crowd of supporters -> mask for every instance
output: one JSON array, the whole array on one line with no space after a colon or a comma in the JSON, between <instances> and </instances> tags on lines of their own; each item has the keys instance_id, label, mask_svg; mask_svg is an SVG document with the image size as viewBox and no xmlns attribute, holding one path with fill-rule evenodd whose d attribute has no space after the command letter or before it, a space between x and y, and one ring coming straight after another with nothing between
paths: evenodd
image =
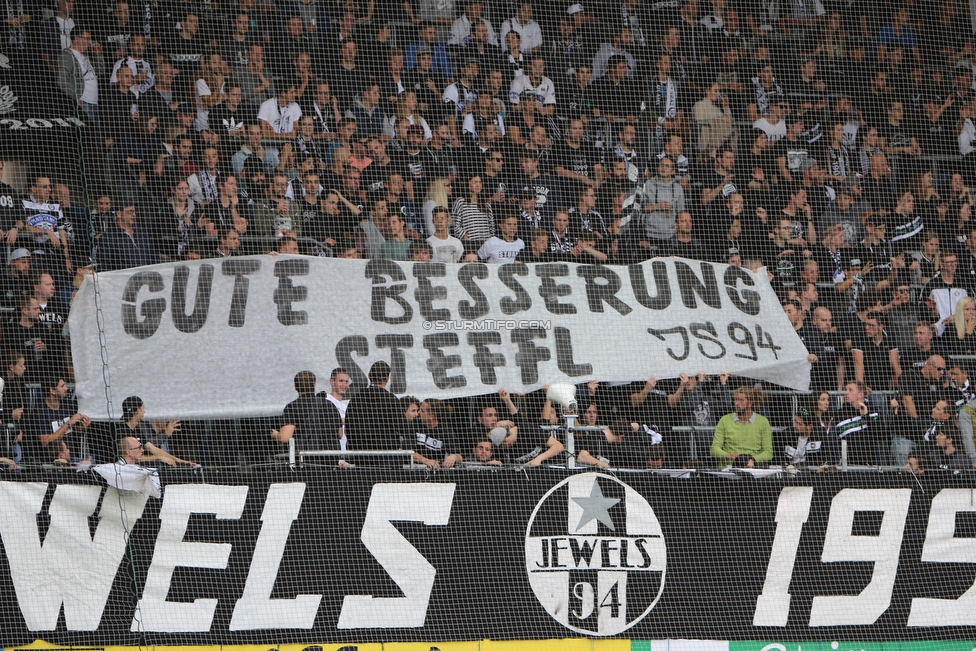
<instances>
[{"instance_id":1,"label":"crowd of supporters","mask_svg":"<svg viewBox=\"0 0 976 651\"><path fill-rule=\"evenodd\" d=\"M15 187L0 185L0 233L8 248L0 299L9 312L3 327L4 369L42 387L33 402L63 412L57 381L71 380L70 353L61 330L73 290L85 274L175 260L263 253L495 264L565 261L631 265L661 255L765 268L813 362L812 390L843 392L846 405L873 424L871 445L857 446L862 462L902 462L929 439L936 406L945 400L952 424L967 417L969 356L976 350L976 224L972 224L974 123L974 27L968 6L956 0L865 3L823 0L560 3L441 1L241 0L223 3L152 0L105 2L6 0L0 31L0 76L17 82L26 105L77 118L83 158L40 167L26 150L8 164ZM198 427L194 439L230 441L220 453L203 444L190 450L232 464L247 445L234 444L267 427L212 423ZM629 395L602 406L600 414L650 428ZM692 383L712 386L692 370L665 388L670 411L655 421L684 422L672 397ZM679 464L699 455L682 442L664 463ZM37 452L48 461L54 447L70 447L62 434ZM180 428L154 423L165 444ZM894 423L904 435L892 442L880 434Z\"/></svg>"}]
</instances>

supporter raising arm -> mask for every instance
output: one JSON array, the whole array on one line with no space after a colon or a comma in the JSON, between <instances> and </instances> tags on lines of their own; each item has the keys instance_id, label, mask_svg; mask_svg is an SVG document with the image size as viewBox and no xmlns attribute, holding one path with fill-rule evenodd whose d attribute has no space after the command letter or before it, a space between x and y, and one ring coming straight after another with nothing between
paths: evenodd
<instances>
[{"instance_id":1,"label":"supporter raising arm","mask_svg":"<svg viewBox=\"0 0 976 651\"><path fill-rule=\"evenodd\" d=\"M649 467L660 467L660 464L651 464L651 459L660 460L663 456L658 452L662 447L663 436L652 427L636 422L632 422L625 419L618 419L601 432L587 432L588 436L584 436L577 459L582 464L608 468L619 468L642 469Z\"/></svg>"},{"instance_id":2,"label":"supporter raising arm","mask_svg":"<svg viewBox=\"0 0 976 651\"><path fill-rule=\"evenodd\" d=\"M489 431L494 427L503 426L508 429L508 434L502 443L502 450L507 452L511 461L515 463L524 463L529 466L539 466L563 452L565 447L552 432L544 431L539 428L539 424L550 425L551 404L546 398L541 415L541 420L534 422L530 419L524 418L508 390L502 388L498 392L511 420L499 420L492 423L491 409L484 409L479 422ZM544 394L548 385L542 389Z\"/></svg>"}]
</instances>

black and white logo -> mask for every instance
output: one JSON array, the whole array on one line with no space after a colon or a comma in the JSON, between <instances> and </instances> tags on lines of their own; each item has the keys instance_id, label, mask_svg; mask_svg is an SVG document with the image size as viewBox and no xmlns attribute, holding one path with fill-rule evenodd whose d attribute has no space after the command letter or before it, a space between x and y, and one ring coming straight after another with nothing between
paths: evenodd
<instances>
[{"instance_id":1,"label":"black and white logo","mask_svg":"<svg viewBox=\"0 0 976 651\"><path fill-rule=\"evenodd\" d=\"M18 98L10 87L5 85L5 86L0 87L0 115L15 112L16 110L15 103L17 102Z\"/></svg>"},{"instance_id":2,"label":"black and white logo","mask_svg":"<svg viewBox=\"0 0 976 651\"><path fill-rule=\"evenodd\" d=\"M631 487L611 476L598 473L584 473L565 479L550 490L537 505L529 521L525 537L526 567L530 584L537 598L548 613L561 624L581 634L601 636L617 635L633 626L648 614L660 598L665 582L666 546L660 524L648 502Z\"/></svg>"}]
</instances>

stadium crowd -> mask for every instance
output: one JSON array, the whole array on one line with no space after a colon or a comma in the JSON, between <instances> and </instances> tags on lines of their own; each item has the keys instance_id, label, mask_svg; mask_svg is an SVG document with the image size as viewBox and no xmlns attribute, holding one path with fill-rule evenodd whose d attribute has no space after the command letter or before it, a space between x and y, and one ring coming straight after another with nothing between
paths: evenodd
<instances>
[{"instance_id":1,"label":"stadium crowd","mask_svg":"<svg viewBox=\"0 0 976 651\"><path fill-rule=\"evenodd\" d=\"M602 465L621 442L632 441L640 467L737 460L743 463L838 461L839 441L855 434L855 462L969 468L975 464L969 372L976 346L976 227L973 222L974 28L967 5L956 0L860 3L835 0L555 3L406 0L402 1L244 0L222 3L153 0L105 2L6 0L0 66L32 103L81 120L82 160L38 167L26 150L16 160L18 188L0 184L0 232L9 250L0 288L9 319L3 325L4 423L29 462L88 458L72 435L98 425L72 410L70 353L63 329L72 292L85 274L174 260L266 253L497 264L563 261L630 265L664 255L767 269L785 311L810 352L813 396L764 406L760 391L741 378L707 378L691 368L679 379L620 387L591 382L581 417L609 426L579 454L580 462ZM390 432L417 438L417 462L449 467L468 456L515 462L554 459L563 443L537 425L554 417L541 397L504 394L457 404L406 399L391 411ZM184 457L228 464L267 453L268 422L145 423L138 406L126 411L126 423L172 464ZM523 435L494 441L480 432L506 411ZM319 409L314 376L295 383L305 409ZM297 422L276 422L274 446L296 435ZM348 445L359 446L352 417Z\"/></svg>"}]
</instances>

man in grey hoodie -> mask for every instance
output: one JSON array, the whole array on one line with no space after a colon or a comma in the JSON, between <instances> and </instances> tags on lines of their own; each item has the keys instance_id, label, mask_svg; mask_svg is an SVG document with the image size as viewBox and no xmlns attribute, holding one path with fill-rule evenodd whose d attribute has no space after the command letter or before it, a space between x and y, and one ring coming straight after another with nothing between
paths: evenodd
<instances>
[{"instance_id":1,"label":"man in grey hoodie","mask_svg":"<svg viewBox=\"0 0 976 651\"><path fill-rule=\"evenodd\" d=\"M671 239L675 233L675 220L678 213L685 210L685 201L684 190L675 179L675 163L670 157L663 157L658 162L657 175L646 182L643 189L641 201L643 228L643 237L650 241Z\"/></svg>"}]
</instances>

